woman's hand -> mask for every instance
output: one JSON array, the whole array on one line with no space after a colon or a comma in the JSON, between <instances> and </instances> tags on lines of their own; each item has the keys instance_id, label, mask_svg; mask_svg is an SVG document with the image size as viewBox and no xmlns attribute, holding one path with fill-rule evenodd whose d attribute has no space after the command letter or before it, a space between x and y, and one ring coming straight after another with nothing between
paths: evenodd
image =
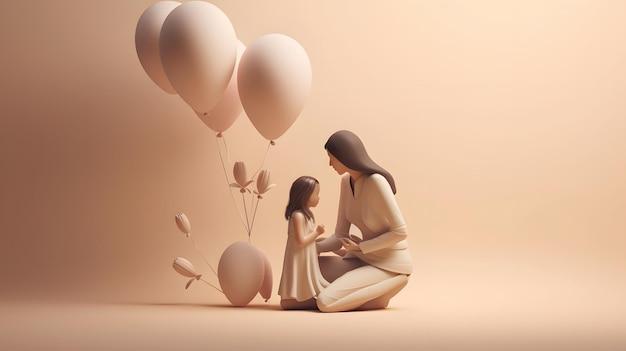
<instances>
[{"instance_id":1,"label":"woman's hand","mask_svg":"<svg viewBox=\"0 0 626 351\"><path fill-rule=\"evenodd\" d=\"M348 251L342 247L342 248L332 251L332 252L341 257L344 257Z\"/></svg>"},{"instance_id":2,"label":"woman's hand","mask_svg":"<svg viewBox=\"0 0 626 351\"><path fill-rule=\"evenodd\" d=\"M339 238L339 239L346 250L351 251L360 251L360 249L357 243L350 239L344 238Z\"/></svg>"}]
</instances>

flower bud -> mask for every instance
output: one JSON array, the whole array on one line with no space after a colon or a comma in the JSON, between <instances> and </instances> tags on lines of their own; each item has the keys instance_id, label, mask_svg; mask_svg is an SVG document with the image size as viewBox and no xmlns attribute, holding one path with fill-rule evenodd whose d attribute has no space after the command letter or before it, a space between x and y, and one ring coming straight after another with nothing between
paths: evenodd
<instances>
[{"instance_id":1,"label":"flower bud","mask_svg":"<svg viewBox=\"0 0 626 351\"><path fill-rule=\"evenodd\" d=\"M270 189L275 186L277 185L275 184L270 184L270 174L269 170L261 170L258 175L257 178L256 184L257 190L253 193L257 194L259 199L261 199L263 194L264 194Z\"/></svg>"},{"instance_id":2,"label":"flower bud","mask_svg":"<svg viewBox=\"0 0 626 351\"><path fill-rule=\"evenodd\" d=\"M187 277L198 279L200 279L201 275L196 274L193 266L191 262L186 259L181 257L177 257L174 261L173 264L173 268L180 274Z\"/></svg>"},{"instance_id":3,"label":"flower bud","mask_svg":"<svg viewBox=\"0 0 626 351\"><path fill-rule=\"evenodd\" d=\"M176 223L180 231L185 234L188 238L190 235L190 223L188 219L184 213L180 213L175 216Z\"/></svg>"},{"instance_id":4,"label":"flower bud","mask_svg":"<svg viewBox=\"0 0 626 351\"><path fill-rule=\"evenodd\" d=\"M245 164L243 161L235 162L233 169L233 174L236 182L229 185L235 188L240 188L240 192L243 193L250 190L247 190L248 185L252 184L252 180L247 180L247 173Z\"/></svg>"},{"instance_id":5,"label":"flower bud","mask_svg":"<svg viewBox=\"0 0 626 351\"><path fill-rule=\"evenodd\" d=\"M246 167L244 162L240 161L239 161L234 164L234 166L233 171L235 180L239 186L244 187L246 186L247 178L247 172Z\"/></svg>"}]
</instances>

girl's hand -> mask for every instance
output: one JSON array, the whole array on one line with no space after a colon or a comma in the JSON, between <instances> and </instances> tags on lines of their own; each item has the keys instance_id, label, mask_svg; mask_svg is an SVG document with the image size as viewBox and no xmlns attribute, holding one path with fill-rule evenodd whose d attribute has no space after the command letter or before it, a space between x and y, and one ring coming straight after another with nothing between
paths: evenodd
<instances>
[{"instance_id":1,"label":"girl's hand","mask_svg":"<svg viewBox=\"0 0 626 351\"><path fill-rule=\"evenodd\" d=\"M319 225L317 225L316 232L318 236L323 234L325 231L325 226L321 224Z\"/></svg>"}]
</instances>

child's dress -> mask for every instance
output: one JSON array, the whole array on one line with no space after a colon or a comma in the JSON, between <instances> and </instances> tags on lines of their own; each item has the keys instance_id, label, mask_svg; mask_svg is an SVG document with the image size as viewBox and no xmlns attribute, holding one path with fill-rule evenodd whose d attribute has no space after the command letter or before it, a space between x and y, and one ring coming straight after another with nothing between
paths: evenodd
<instances>
[{"instance_id":1,"label":"child's dress","mask_svg":"<svg viewBox=\"0 0 626 351\"><path fill-rule=\"evenodd\" d=\"M288 222L288 236L285 250L282 273L278 293L282 299L294 299L298 301L304 301L317 296L321 290L329 285L320 272L317 249L314 242L304 247L300 247L296 242L295 235L294 222L290 219ZM305 223L304 233L309 234L315 230L315 224L313 220L306 220Z\"/></svg>"}]
</instances>

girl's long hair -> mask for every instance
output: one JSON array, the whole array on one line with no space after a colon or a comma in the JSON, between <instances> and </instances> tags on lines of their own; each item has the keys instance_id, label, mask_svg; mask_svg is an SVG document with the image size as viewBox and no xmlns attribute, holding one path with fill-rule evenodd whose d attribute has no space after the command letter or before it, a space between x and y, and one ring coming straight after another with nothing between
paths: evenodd
<instances>
[{"instance_id":1,"label":"girl's long hair","mask_svg":"<svg viewBox=\"0 0 626 351\"><path fill-rule=\"evenodd\" d=\"M340 130L331 135L324 146L325 149L344 165L350 169L361 173L370 174L376 173L385 177L395 195L396 188L394 179L390 173L372 160L368 154L363 143L359 137L351 131L345 130Z\"/></svg>"},{"instance_id":2,"label":"girl's long hair","mask_svg":"<svg viewBox=\"0 0 626 351\"><path fill-rule=\"evenodd\" d=\"M289 199L285 212L285 219L288 220L295 211L301 211L308 220L314 219L314 215L306 205L316 186L319 182L316 178L309 176L301 176L295 180L290 188Z\"/></svg>"}]
</instances>

